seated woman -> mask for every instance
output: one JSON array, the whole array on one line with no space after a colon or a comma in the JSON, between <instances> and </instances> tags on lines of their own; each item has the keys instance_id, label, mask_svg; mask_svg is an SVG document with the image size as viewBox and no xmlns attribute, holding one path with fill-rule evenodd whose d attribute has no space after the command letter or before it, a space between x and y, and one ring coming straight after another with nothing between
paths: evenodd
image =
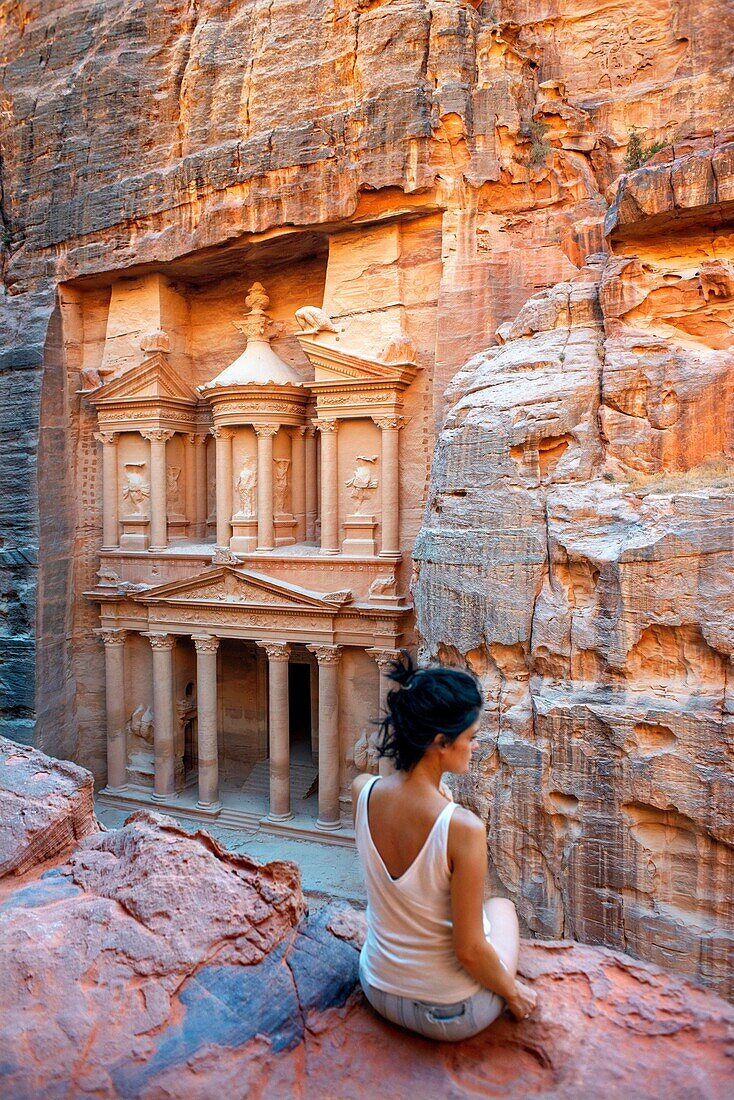
<instances>
[{"instance_id":1,"label":"seated woman","mask_svg":"<svg viewBox=\"0 0 734 1100\"><path fill-rule=\"evenodd\" d=\"M441 782L442 772L468 773L483 699L476 681L468 672L447 668L415 669L409 659L407 665L395 663L389 676L402 686L387 695L388 714L382 725L379 753L395 762L395 773L385 777L359 775L352 784L356 839L368 889L367 936L360 958L360 983L371 1006L387 1019L430 1038L456 1041L475 1035L496 1019L506 1005L518 1020L529 1016L536 1003L535 993L516 978L520 933L513 903L499 897L483 903L487 858L485 827L473 813L454 804Z\"/></svg>"}]
</instances>

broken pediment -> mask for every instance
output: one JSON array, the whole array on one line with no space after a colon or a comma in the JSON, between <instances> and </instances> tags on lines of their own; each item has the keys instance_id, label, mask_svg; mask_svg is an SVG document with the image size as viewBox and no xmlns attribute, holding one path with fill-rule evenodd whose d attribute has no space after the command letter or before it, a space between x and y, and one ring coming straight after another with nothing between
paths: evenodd
<instances>
[{"instance_id":1,"label":"broken pediment","mask_svg":"<svg viewBox=\"0 0 734 1100\"><path fill-rule=\"evenodd\" d=\"M138 601L146 604L181 603L217 605L246 605L250 607L264 607L276 610L308 611L321 610L333 613L351 599L352 594L347 590L330 593L317 593L289 583L243 569L225 565L207 571L193 578L164 584L148 590L136 597Z\"/></svg>"},{"instance_id":2,"label":"broken pediment","mask_svg":"<svg viewBox=\"0 0 734 1100\"><path fill-rule=\"evenodd\" d=\"M108 405L136 404L142 401L148 404L182 404L193 406L199 404L199 398L195 392L172 368L165 353L156 351L144 359L142 363L128 371L120 377L108 383L89 394L88 400L96 406L103 408Z\"/></svg>"},{"instance_id":3,"label":"broken pediment","mask_svg":"<svg viewBox=\"0 0 734 1100\"><path fill-rule=\"evenodd\" d=\"M310 384L316 390L336 384L357 386L378 383L402 389L412 381L419 369L406 353L405 361L384 361L380 358L369 358L349 352L336 346L340 336L327 332L319 332L317 338L304 332L295 334L302 349L314 367L315 375L314 382Z\"/></svg>"}]
</instances>

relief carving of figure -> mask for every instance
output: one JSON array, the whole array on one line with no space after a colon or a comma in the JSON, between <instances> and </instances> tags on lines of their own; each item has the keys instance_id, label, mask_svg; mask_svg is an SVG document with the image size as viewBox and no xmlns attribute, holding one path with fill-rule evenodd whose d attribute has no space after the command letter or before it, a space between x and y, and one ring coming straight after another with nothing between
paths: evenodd
<instances>
[{"instance_id":1,"label":"relief carving of figure","mask_svg":"<svg viewBox=\"0 0 734 1100\"><path fill-rule=\"evenodd\" d=\"M290 460L284 459L273 459L274 469L273 496L275 514L281 514L286 513L286 500L288 488L288 471L290 464Z\"/></svg>"},{"instance_id":2,"label":"relief carving of figure","mask_svg":"<svg viewBox=\"0 0 734 1100\"><path fill-rule=\"evenodd\" d=\"M236 484L236 488L240 501L240 510L245 515L254 515L256 511L257 463L252 459L248 458L244 460Z\"/></svg>"},{"instance_id":3,"label":"relief carving of figure","mask_svg":"<svg viewBox=\"0 0 734 1100\"><path fill-rule=\"evenodd\" d=\"M152 745L154 740L154 716L151 708L140 704L133 712L127 726L127 732L139 737L147 743Z\"/></svg>"},{"instance_id":4,"label":"relief carving of figure","mask_svg":"<svg viewBox=\"0 0 734 1100\"><path fill-rule=\"evenodd\" d=\"M364 732L354 745L353 752L354 765L359 771L377 774L379 769L379 754L377 750L377 743L380 731L375 731L369 734Z\"/></svg>"},{"instance_id":5,"label":"relief carving of figure","mask_svg":"<svg viewBox=\"0 0 734 1100\"><path fill-rule=\"evenodd\" d=\"M127 505L126 514L131 515L140 514L150 494L150 487L144 475L145 463L141 462L125 463L125 476L122 491L123 499Z\"/></svg>"},{"instance_id":6,"label":"relief carving of figure","mask_svg":"<svg viewBox=\"0 0 734 1100\"><path fill-rule=\"evenodd\" d=\"M184 507L181 484L180 483L181 468L176 466L168 466L166 471L167 491L167 502L169 512L173 513L180 514L184 511Z\"/></svg>"},{"instance_id":7,"label":"relief carving of figure","mask_svg":"<svg viewBox=\"0 0 734 1100\"><path fill-rule=\"evenodd\" d=\"M378 481L374 474L373 467L379 456L373 456L357 456L355 470L351 478L347 480L345 484L350 490L350 494L355 502L355 514L361 514L362 508L369 494L377 488Z\"/></svg>"}]
</instances>

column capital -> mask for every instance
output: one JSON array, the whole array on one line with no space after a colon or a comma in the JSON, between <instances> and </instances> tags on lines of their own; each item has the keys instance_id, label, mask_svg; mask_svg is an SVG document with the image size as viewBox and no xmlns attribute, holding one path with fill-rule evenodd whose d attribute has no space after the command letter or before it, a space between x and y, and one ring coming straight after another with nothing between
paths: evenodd
<instances>
[{"instance_id":1,"label":"column capital","mask_svg":"<svg viewBox=\"0 0 734 1100\"><path fill-rule=\"evenodd\" d=\"M306 438L315 438L316 434L316 428L312 422L310 425L306 425L303 430Z\"/></svg>"},{"instance_id":2,"label":"column capital","mask_svg":"<svg viewBox=\"0 0 734 1100\"><path fill-rule=\"evenodd\" d=\"M336 665L340 661L342 653L342 647L338 645L308 645L306 648L315 655L319 665Z\"/></svg>"},{"instance_id":3,"label":"column capital","mask_svg":"<svg viewBox=\"0 0 734 1100\"><path fill-rule=\"evenodd\" d=\"M141 431L142 437L150 442L165 443L172 439L175 433L173 430L161 429L145 429Z\"/></svg>"},{"instance_id":4,"label":"column capital","mask_svg":"<svg viewBox=\"0 0 734 1100\"><path fill-rule=\"evenodd\" d=\"M192 635L192 640L198 653L216 653L219 646L219 638L206 634Z\"/></svg>"},{"instance_id":5,"label":"column capital","mask_svg":"<svg viewBox=\"0 0 734 1100\"><path fill-rule=\"evenodd\" d=\"M258 437L272 437L276 435L280 428L279 424L267 423L269 424L253 424L252 427Z\"/></svg>"},{"instance_id":6,"label":"column capital","mask_svg":"<svg viewBox=\"0 0 734 1100\"><path fill-rule=\"evenodd\" d=\"M373 422L382 430L398 430L403 427L407 422L405 417L398 415L376 415L372 417Z\"/></svg>"},{"instance_id":7,"label":"column capital","mask_svg":"<svg viewBox=\"0 0 734 1100\"><path fill-rule=\"evenodd\" d=\"M303 438L306 434L309 429L305 426L298 426L290 429L290 435L293 437L299 437Z\"/></svg>"},{"instance_id":8,"label":"column capital","mask_svg":"<svg viewBox=\"0 0 734 1100\"><path fill-rule=\"evenodd\" d=\"M323 434L326 433L336 433L338 429L339 420L336 418L327 417L314 420L314 427Z\"/></svg>"},{"instance_id":9,"label":"column capital","mask_svg":"<svg viewBox=\"0 0 734 1100\"><path fill-rule=\"evenodd\" d=\"M93 434L96 441L101 443L106 446L108 446L116 443L119 433L115 431L101 430Z\"/></svg>"},{"instance_id":10,"label":"column capital","mask_svg":"<svg viewBox=\"0 0 734 1100\"><path fill-rule=\"evenodd\" d=\"M215 426L210 429L210 434L217 440L222 439L226 440L234 438L235 432L233 428Z\"/></svg>"},{"instance_id":11,"label":"column capital","mask_svg":"<svg viewBox=\"0 0 734 1100\"><path fill-rule=\"evenodd\" d=\"M154 650L172 650L176 643L176 636L161 632L142 632L142 636L147 638L150 642L151 646Z\"/></svg>"},{"instance_id":12,"label":"column capital","mask_svg":"<svg viewBox=\"0 0 734 1100\"><path fill-rule=\"evenodd\" d=\"M125 629L117 628L99 628L95 630L95 634L102 638L103 642L106 647L123 646L129 632Z\"/></svg>"},{"instance_id":13,"label":"column capital","mask_svg":"<svg viewBox=\"0 0 734 1100\"><path fill-rule=\"evenodd\" d=\"M401 651L394 649L386 649L375 647L366 650L373 658L377 664L381 672L385 673L389 671L391 665L394 661L399 660L401 656Z\"/></svg>"},{"instance_id":14,"label":"column capital","mask_svg":"<svg viewBox=\"0 0 734 1100\"><path fill-rule=\"evenodd\" d=\"M194 433L187 433L186 437L189 443L197 446L205 444L209 432L196 432Z\"/></svg>"},{"instance_id":15,"label":"column capital","mask_svg":"<svg viewBox=\"0 0 734 1100\"><path fill-rule=\"evenodd\" d=\"M291 650L290 644L283 642L277 642L261 641L256 643L261 648L265 650L269 661L274 662L288 662Z\"/></svg>"}]
</instances>

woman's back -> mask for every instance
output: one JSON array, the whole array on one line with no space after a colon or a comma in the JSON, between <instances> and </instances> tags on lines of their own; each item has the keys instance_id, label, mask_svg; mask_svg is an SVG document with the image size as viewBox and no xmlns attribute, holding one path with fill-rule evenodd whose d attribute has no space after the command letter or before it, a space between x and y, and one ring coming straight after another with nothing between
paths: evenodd
<instances>
[{"instance_id":1,"label":"woman's back","mask_svg":"<svg viewBox=\"0 0 734 1100\"><path fill-rule=\"evenodd\" d=\"M451 873L448 858L449 825L456 806L437 797L431 805L408 807L406 796L389 780L379 793L379 831L376 835L386 859L381 855L370 827L370 796L380 785L376 776L365 783L358 796L355 820L356 840L365 875L368 900L368 931L361 962L366 978L375 988L400 996L447 1004L472 996L481 986L460 966L454 950L451 911Z\"/></svg>"}]
</instances>

